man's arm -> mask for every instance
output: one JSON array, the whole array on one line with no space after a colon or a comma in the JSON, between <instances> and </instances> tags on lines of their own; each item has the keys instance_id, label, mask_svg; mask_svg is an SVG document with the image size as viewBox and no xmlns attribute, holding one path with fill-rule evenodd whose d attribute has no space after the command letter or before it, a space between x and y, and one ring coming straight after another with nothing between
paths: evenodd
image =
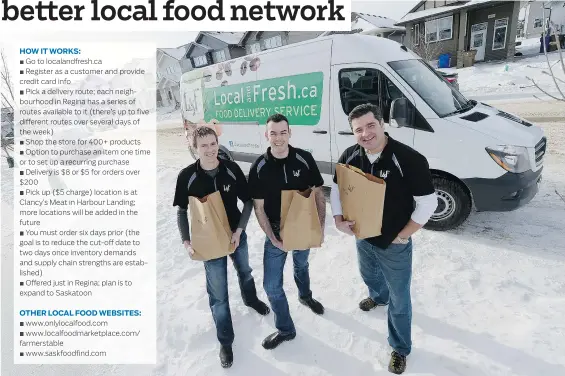
<instances>
[{"instance_id":1,"label":"man's arm","mask_svg":"<svg viewBox=\"0 0 565 376\"><path fill-rule=\"evenodd\" d=\"M317 187L313 189L313 193L315 194L316 205L319 218L322 230L323 233L324 231L325 226L326 208L326 202L324 193L322 187Z\"/></svg>"},{"instance_id":2,"label":"man's arm","mask_svg":"<svg viewBox=\"0 0 565 376\"><path fill-rule=\"evenodd\" d=\"M413 161L405 164L405 169L406 177L410 186L416 206L407 225L399 232L398 237L407 239L422 228L429 220L437 208L437 198L433 184L433 181L428 162L424 156L418 154Z\"/></svg>"},{"instance_id":3,"label":"man's arm","mask_svg":"<svg viewBox=\"0 0 565 376\"><path fill-rule=\"evenodd\" d=\"M191 241L190 237L189 222L188 216L187 209L179 207L178 206L177 213L177 224L183 243L186 241Z\"/></svg>"},{"instance_id":4,"label":"man's arm","mask_svg":"<svg viewBox=\"0 0 565 376\"><path fill-rule=\"evenodd\" d=\"M256 216L258 221L261 228L269 239L273 242L277 240L274 235L273 231L267 216L264 207L264 199L253 199L254 207Z\"/></svg>"}]
</instances>

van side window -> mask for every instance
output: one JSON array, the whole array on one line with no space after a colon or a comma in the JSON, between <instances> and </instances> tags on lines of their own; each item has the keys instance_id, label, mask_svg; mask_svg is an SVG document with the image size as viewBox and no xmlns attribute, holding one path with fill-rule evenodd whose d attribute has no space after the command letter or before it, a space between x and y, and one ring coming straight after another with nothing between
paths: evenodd
<instances>
[{"instance_id":1,"label":"van side window","mask_svg":"<svg viewBox=\"0 0 565 376\"><path fill-rule=\"evenodd\" d=\"M381 83L382 87L381 91L382 95L381 104L381 110L383 115L383 119L385 123L389 123L390 119L390 111L391 105L393 100L399 98L405 98L402 92L398 88L385 74L381 73ZM430 125L420 113L416 108L415 115L414 123L411 128L428 131L433 131Z\"/></svg>"},{"instance_id":2,"label":"van side window","mask_svg":"<svg viewBox=\"0 0 565 376\"><path fill-rule=\"evenodd\" d=\"M369 103L380 106L379 79L379 71L372 69L358 68L360 69L345 69L340 71L339 76L339 82L340 96L343 110L348 115L352 109L361 104Z\"/></svg>"},{"instance_id":3,"label":"van side window","mask_svg":"<svg viewBox=\"0 0 565 376\"><path fill-rule=\"evenodd\" d=\"M403 98L405 97L402 93L393 82L388 79L385 75L382 75L382 103L381 110L383 115L383 119L385 123L389 123L390 119L390 110L393 99Z\"/></svg>"}]
</instances>

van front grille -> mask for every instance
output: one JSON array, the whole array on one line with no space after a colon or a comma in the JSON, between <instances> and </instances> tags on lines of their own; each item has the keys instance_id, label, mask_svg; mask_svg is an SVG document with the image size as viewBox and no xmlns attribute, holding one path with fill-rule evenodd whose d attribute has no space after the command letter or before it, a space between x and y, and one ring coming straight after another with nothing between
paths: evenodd
<instances>
[{"instance_id":1,"label":"van front grille","mask_svg":"<svg viewBox=\"0 0 565 376\"><path fill-rule=\"evenodd\" d=\"M535 155L536 167L539 167L543 162L544 156L546 152L546 147L547 141L546 137L544 137L536 144L535 149Z\"/></svg>"}]
</instances>

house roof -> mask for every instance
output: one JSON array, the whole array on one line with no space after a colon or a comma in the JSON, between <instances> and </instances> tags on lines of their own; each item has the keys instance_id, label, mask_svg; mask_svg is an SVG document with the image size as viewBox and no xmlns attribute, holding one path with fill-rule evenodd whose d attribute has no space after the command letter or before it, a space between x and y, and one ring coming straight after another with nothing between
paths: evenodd
<instances>
[{"instance_id":1,"label":"house roof","mask_svg":"<svg viewBox=\"0 0 565 376\"><path fill-rule=\"evenodd\" d=\"M178 60L182 59L186 52L186 49L187 45L185 45L175 48L159 48L160 52L161 51L167 55L177 60Z\"/></svg>"},{"instance_id":2,"label":"house roof","mask_svg":"<svg viewBox=\"0 0 565 376\"><path fill-rule=\"evenodd\" d=\"M211 36L215 38L228 44L235 45L239 45L243 38L246 33L242 32L203 32L203 34Z\"/></svg>"},{"instance_id":3,"label":"house roof","mask_svg":"<svg viewBox=\"0 0 565 376\"><path fill-rule=\"evenodd\" d=\"M370 23L376 27L387 28L397 28L399 27L394 25L396 21L386 17L366 13L356 12L352 12L352 20L356 16Z\"/></svg>"},{"instance_id":4,"label":"house roof","mask_svg":"<svg viewBox=\"0 0 565 376\"><path fill-rule=\"evenodd\" d=\"M436 8L428 9L411 13L408 13L398 22L394 25L401 25L413 21L431 17L438 16L445 13L449 13L454 11L469 8L478 5L485 4L493 1L491 0L471 0L464 4L448 6L444 6Z\"/></svg>"}]
</instances>

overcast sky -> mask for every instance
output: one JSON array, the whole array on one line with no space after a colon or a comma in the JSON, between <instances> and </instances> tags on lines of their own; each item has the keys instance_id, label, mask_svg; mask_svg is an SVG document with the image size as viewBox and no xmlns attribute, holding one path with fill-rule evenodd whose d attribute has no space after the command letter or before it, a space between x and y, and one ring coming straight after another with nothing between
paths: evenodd
<instances>
[{"instance_id":1,"label":"overcast sky","mask_svg":"<svg viewBox=\"0 0 565 376\"><path fill-rule=\"evenodd\" d=\"M370 1L352 1L352 10L358 12L367 13L390 18L397 21L401 19L418 1L416 0L399 0L391 1L374 0ZM198 33L196 32L173 33L167 32L152 32L146 34L146 38L154 39L158 47L163 48L175 48L193 41Z\"/></svg>"},{"instance_id":2,"label":"overcast sky","mask_svg":"<svg viewBox=\"0 0 565 376\"><path fill-rule=\"evenodd\" d=\"M192 42L199 32L161 32L155 31L120 33L99 31L101 32L78 32L70 34L69 33L45 32L38 33L31 31L19 34L19 38L27 37L37 42L43 42L50 43L54 40L74 40L78 42L133 42L135 41L140 42L155 43L157 48L174 48ZM396 21L400 20L418 1L416 0L368 0L364 1L352 1L352 11L371 14L390 18ZM64 34L64 38L60 37Z\"/></svg>"}]
</instances>

